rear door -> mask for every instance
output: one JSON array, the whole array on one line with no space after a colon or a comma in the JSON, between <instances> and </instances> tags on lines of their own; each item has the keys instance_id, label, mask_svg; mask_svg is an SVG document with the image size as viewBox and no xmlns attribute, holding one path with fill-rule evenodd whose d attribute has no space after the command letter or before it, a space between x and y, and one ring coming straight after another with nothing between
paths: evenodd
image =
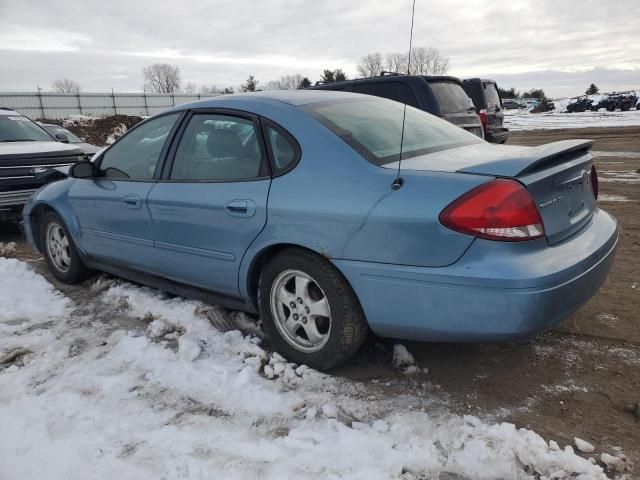
<instances>
[{"instance_id":1,"label":"rear door","mask_svg":"<svg viewBox=\"0 0 640 480\"><path fill-rule=\"evenodd\" d=\"M162 267L162 275L173 280L211 290L230 296L239 296L238 274L240 262L246 250L265 225L267 214L266 206L271 181L268 163L258 119L248 114L218 110L194 111L187 120L179 141L170 153L162 180L155 185L148 196L148 203L152 218L156 256Z\"/></svg>"},{"instance_id":2,"label":"rear door","mask_svg":"<svg viewBox=\"0 0 640 480\"><path fill-rule=\"evenodd\" d=\"M497 89L497 85L493 82L488 82L483 82L484 94L486 100L487 120L489 128L499 128L503 126L504 120L504 114L500 97Z\"/></svg>"},{"instance_id":3,"label":"rear door","mask_svg":"<svg viewBox=\"0 0 640 480\"><path fill-rule=\"evenodd\" d=\"M442 80L427 80L438 102L442 116L450 122L482 138L484 137L484 132L479 118L475 110L473 103L460 84L452 81Z\"/></svg>"}]
</instances>

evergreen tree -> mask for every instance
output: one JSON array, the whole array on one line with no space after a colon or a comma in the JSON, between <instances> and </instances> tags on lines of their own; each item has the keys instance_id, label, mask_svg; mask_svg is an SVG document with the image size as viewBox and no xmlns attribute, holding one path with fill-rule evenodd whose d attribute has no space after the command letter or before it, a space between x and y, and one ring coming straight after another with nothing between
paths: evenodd
<instances>
[{"instance_id":1,"label":"evergreen tree","mask_svg":"<svg viewBox=\"0 0 640 480\"><path fill-rule=\"evenodd\" d=\"M246 84L241 85L241 88L243 92L255 92L257 88L259 81L257 81L253 75L250 75L247 79L245 83Z\"/></svg>"},{"instance_id":2,"label":"evergreen tree","mask_svg":"<svg viewBox=\"0 0 640 480\"><path fill-rule=\"evenodd\" d=\"M599 88L593 83L592 82L586 91L586 95L591 95L598 94L599 92Z\"/></svg>"},{"instance_id":3,"label":"evergreen tree","mask_svg":"<svg viewBox=\"0 0 640 480\"><path fill-rule=\"evenodd\" d=\"M307 88L311 86L311 82L308 77L303 77L298 86L298 90L299 89Z\"/></svg>"},{"instance_id":4,"label":"evergreen tree","mask_svg":"<svg viewBox=\"0 0 640 480\"><path fill-rule=\"evenodd\" d=\"M333 70L325 69L323 74L321 76L321 81L325 83L334 83L335 81L334 71Z\"/></svg>"}]
</instances>

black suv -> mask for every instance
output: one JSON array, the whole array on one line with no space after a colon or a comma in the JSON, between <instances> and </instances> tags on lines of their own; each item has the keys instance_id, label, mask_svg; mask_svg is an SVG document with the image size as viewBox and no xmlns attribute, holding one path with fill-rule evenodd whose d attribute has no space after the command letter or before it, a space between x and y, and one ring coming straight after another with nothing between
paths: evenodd
<instances>
[{"instance_id":1,"label":"black suv","mask_svg":"<svg viewBox=\"0 0 640 480\"><path fill-rule=\"evenodd\" d=\"M52 168L69 165L85 158L83 152L79 149L59 141L40 126L22 114L6 108L0 108L0 221L14 220L20 218L23 206L32 193L46 182L43 178L43 173Z\"/></svg>"},{"instance_id":2,"label":"black suv","mask_svg":"<svg viewBox=\"0 0 640 480\"><path fill-rule=\"evenodd\" d=\"M377 96L401 102L440 117L482 138L484 137L482 125L473 105L463 88L462 82L458 78L446 76L405 75L383 72L382 76L316 85L310 89L346 91Z\"/></svg>"},{"instance_id":3,"label":"black suv","mask_svg":"<svg viewBox=\"0 0 640 480\"><path fill-rule=\"evenodd\" d=\"M476 78L472 78L463 80L463 88L473 103L480 118L484 131L484 135L486 140L493 143L505 143L509 136L509 130L503 126L504 122L504 114L501 100L496 82L492 80Z\"/></svg>"}]
</instances>

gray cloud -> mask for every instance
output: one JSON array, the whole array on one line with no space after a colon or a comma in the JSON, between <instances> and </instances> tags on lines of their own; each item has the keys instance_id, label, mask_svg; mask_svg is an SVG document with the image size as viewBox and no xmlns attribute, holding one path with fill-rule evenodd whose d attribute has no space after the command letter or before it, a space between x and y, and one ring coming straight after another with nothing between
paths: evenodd
<instances>
[{"instance_id":1,"label":"gray cloud","mask_svg":"<svg viewBox=\"0 0 640 480\"><path fill-rule=\"evenodd\" d=\"M54 79L64 76L78 80L85 90L140 90L142 67L158 60L180 65L184 80L200 84L237 85L251 73L264 82L284 74L299 73L317 79L322 69L340 67L354 75L357 58L371 51L401 51L407 49L410 1L394 2L375 0L353 2L296 0L244 1L192 0L188 2L147 1L71 2L60 0L0 0L0 89L48 88ZM487 76L497 78L502 84L519 88L543 87L552 95L579 94L592 80L610 89L640 87L640 45L636 20L637 0L562 0L477 0L417 0L414 45L433 45L451 58L452 74L462 76Z\"/></svg>"}]
</instances>

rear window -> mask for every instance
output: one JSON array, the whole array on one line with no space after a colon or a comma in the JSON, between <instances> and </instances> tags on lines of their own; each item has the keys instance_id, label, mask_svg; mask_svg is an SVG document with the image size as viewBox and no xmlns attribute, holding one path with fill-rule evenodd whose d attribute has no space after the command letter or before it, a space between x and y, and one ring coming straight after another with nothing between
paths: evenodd
<instances>
[{"instance_id":1,"label":"rear window","mask_svg":"<svg viewBox=\"0 0 640 480\"><path fill-rule=\"evenodd\" d=\"M499 108L501 105L500 98L495 84L490 82L486 82L488 83L484 83L485 97L487 104L487 108Z\"/></svg>"},{"instance_id":2,"label":"rear window","mask_svg":"<svg viewBox=\"0 0 640 480\"><path fill-rule=\"evenodd\" d=\"M433 91L440 106L440 109L443 114L466 112L473 106L469 98L464 90L459 84L450 82L428 82Z\"/></svg>"},{"instance_id":3,"label":"rear window","mask_svg":"<svg viewBox=\"0 0 640 480\"><path fill-rule=\"evenodd\" d=\"M306 105L302 108L312 115L372 163L379 166L395 162L399 160L404 104L382 98L372 97L370 98L337 100ZM414 107L407 106L402 153L403 159L466 145L483 142L478 137L450 123Z\"/></svg>"},{"instance_id":4,"label":"rear window","mask_svg":"<svg viewBox=\"0 0 640 480\"><path fill-rule=\"evenodd\" d=\"M399 102L406 103L411 106L417 107L417 100L413 92L406 84L399 82L385 81L387 82L376 82L355 84L353 90L356 93L366 94L385 98Z\"/></svg>"}]
</instances>

